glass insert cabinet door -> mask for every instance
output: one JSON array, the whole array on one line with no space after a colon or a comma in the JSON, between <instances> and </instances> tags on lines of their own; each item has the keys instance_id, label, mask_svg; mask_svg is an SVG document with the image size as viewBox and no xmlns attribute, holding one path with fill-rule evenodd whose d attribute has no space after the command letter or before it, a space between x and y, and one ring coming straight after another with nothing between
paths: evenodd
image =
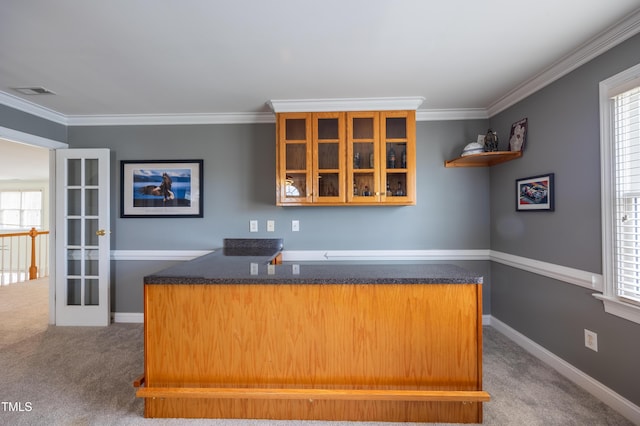
<instances>
[{"instance_id":1,"label":"glass insert cabinet door","mask_svg":"<svg viewBox=\"0 0 640 426\"><path fill-rule=\"evenodd\" d=\"M383 192L382 201L387 204L407 204L415 202L415 163L416 159L415 146L415 133L409 130L415 128L415 111L388 111L381 112L380 129L381 151L381 172L380 181L383 186Z\"/></svg>"},{"instance_id":2,"label":"glass insert cabinet door","mask_svg":"<svg viewBox=\"0 0 640 426\"><path fill-rule=\"evenodd\" d=\"M379 135L380 129L378 112L368 111L370 112L353 112L347 113L347 156L350 161L347 166L348 179L347 184L349 190L348 199L350 203L356 203L368 204L380 202L382 198L380 180L380 172L381 160Z\"/></svg>"},{"instance_id":3,"label":"glass insert cabinet door","mask_svg":"<svg viewBox=\"0 0 640 426\"><path fill-rule=\"evenodd\" d=\"M312 201L312 151L311 147L312 133L310 114L306 113L289 113L285 115L278 115L277 124L278 141L277 170L278 174L277 185L277 199L284 204L303 204Z\"/></svg>"},{"instance_id":4,"label":"glass insert cabinet door","mask_svg":"<svg viewBox=\"0 0 640 426\"><path fill-rule=\"evenodd\" d=\"M56 150L56 321L56 325L84 325L101 326L110 324L109 289L109 197L109 150L102 149L80 150Z\"/></svg>"},{"instance_id":5,"label":"glass insert cabinet door","mask_svg":"<svg viewBox=\"0 0 640 426\"><path fill-rule=\"evenodd\" d=\"M344 177L345 149L344 113L338 112L329 112L312 114L313 136L313 157L312 155L314 184L312 197L314 202L327 203L345 203Z\"/></svg>"}]
</instances>

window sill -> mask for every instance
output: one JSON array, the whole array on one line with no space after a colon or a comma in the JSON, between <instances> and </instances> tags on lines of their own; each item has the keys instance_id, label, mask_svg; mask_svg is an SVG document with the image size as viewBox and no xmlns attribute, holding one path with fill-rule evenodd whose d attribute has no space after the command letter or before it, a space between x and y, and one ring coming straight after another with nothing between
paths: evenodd
<instances>
[{"instance_id":1,"label":"window sill","mask_svg":"<svg viewBox=\"0 0 640 426\"><path fill-rule=\"evenodd\" d=\"M640 324L640 306L623 302L616 298L603 295L602 294L597 293L592 295L603 302L604 306L605 312L612 314L633 322Z\"/></svg>"}]
</instances>

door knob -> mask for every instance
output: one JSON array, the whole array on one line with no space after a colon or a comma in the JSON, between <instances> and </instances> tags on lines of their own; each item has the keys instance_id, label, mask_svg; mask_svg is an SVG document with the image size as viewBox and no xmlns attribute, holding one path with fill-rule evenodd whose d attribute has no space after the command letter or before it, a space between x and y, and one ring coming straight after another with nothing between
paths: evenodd
<instances>
[{"instance_id":1,"label":"door knob","mask_svg":"<svg viewBox=\"0 0 640 426\"><path fill-rule=\"evenodd\" d=\"M106 235L106 231L103 229L99 229L101 230L96 231L96 235L99 236L104 236Z\"/></svg>"}]
</instances>

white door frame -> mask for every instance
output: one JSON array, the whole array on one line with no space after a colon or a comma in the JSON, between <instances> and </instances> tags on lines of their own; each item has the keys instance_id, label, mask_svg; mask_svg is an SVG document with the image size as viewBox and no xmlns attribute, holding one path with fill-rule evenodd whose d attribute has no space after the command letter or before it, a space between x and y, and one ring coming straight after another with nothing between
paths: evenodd
<instances>
[{"instance_id":1,"label":"white door frame","mask_svg":"<svg viewBox=\"0 0 640 426\"><path fill-rule=\"evenodd\" d=\"M56 172L55 165L55 149L68 149L68 144L50 139L12 129L0 126L0 138L18 143L45 148L49 149L49 214L50 221L49 248L50 257L49 262L49 324L55 324L55 294L56 258L55 253L56 241L55 222L56 224L55 209L56 208L55 179ZM51 282L53 276L53 286Z\"/></svg>"}]
</instances>

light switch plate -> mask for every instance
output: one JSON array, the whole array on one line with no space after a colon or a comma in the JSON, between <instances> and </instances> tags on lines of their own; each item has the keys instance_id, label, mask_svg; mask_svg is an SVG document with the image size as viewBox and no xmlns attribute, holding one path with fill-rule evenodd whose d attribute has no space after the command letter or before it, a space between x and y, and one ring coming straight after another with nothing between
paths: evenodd
<instances>
[{"instance_id":1,"label":"light switch plate","mask_svg":"<svg viewBox=\"0 0 640 426\"><path fill-rule=\"evenodd\" d=\"M273 220L267 220L267 232L274 232L275 230L275 221Z\"/></svg>"},{"instance_id":2,"label":"light switch plate","mask_svg":"<svg viewBox=\"0 0 640 426\"><path fill-rule=\"evenodd\" d=\"M291 224L292 226L292 232L299 232L300 228L299 220L292 220Z\"/></svg>"}]
</instances>

